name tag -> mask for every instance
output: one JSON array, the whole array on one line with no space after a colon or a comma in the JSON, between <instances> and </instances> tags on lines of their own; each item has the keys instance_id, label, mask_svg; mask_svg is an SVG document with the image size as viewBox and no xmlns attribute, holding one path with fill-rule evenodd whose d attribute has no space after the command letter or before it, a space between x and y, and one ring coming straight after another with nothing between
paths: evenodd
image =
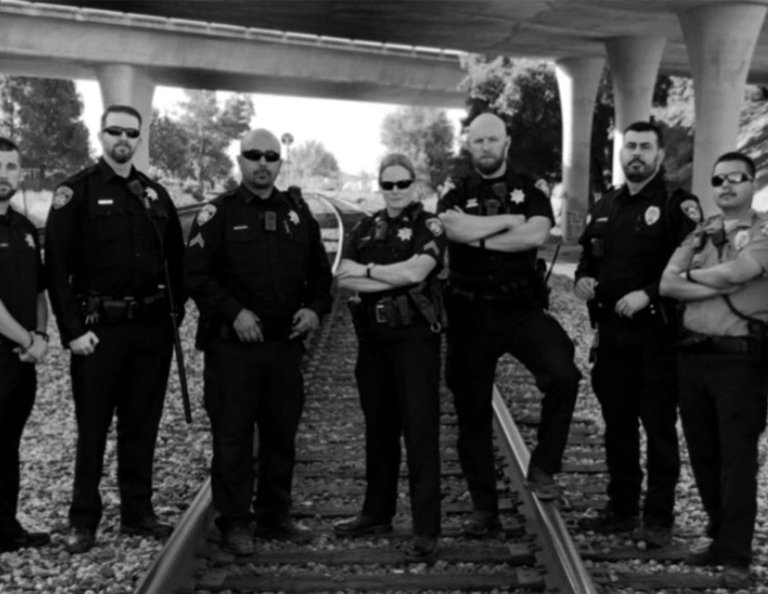
<instances>
[{"instance_id":1,"label":"name tag","mask_svg":"<svg viewBox=\"0 0 768 594\"><path fill-rule=\"evenodd\" d=\"M237 225L239 226L234 226L232 229L236 231L239 230L246 230L248 229L248 225Z\"/></svg>"},{"instance_id":2,"label":"name tag","mask_svg":"<svg viewBox=\"0 0 768 594\"><path fill-rule=\"evenodd\" d=\"M112 205L114 204L114 200L112 199L99 199L97 202L98 205Z\"/></svg>"}]
</instances>

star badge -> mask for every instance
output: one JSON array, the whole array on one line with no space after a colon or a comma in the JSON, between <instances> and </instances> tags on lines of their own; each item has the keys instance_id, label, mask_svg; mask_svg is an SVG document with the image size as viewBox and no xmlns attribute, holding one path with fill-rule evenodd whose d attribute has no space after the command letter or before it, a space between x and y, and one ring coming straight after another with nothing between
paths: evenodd
<instances>
[{"instance_id":1,"label":"star badge","mask_svg":"<svg viewBox=\"0 0 768 594\"><path fill-rule=\"evenodd\" d=\"M298 214L295 211L291 210L288 215L289 219L293 225L298 225L300 221Z\"/></svg>"},{"instance_id":2,"label":"star badge","mask_svg":"<svg viewBox=\"0 0 768 594\"><path fill-rule=\"evenodd\" d=\"M522 190L518 188L511 192L510 192L509 196L511 201L516 204L520 204L524 202L525 198L525 194Z\"/></svg>"},{"instance_id":3,"label":"star badge","mask_svg":"<svg viewBox=\"0 0 768 594\"><path fill-rule=\"evenodd\" d=\"M407 227L398 230L397 237L402 241L409 241L412 237L412 229Z\"/></svg>"},{"instance_id":4,"label":"star badge","mask_svg":"<svg viewBox=\"0 0 768 594\"><path fill-rule=\"evenodd\" d=\"M35 245L33 236L31 234L27 233L26 235L25 233L25 240L29 247L34 249Z\"/></svg>"}]
</instances>

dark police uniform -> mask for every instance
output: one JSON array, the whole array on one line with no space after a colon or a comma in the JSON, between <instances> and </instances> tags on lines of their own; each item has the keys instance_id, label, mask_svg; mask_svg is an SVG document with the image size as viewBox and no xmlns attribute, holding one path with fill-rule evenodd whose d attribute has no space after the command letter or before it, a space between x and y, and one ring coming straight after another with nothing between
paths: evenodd
<instances>
[{"instance_id":1,"label":"dark police uniform","mask_svg":"<svg viewBox=\"0 0 768 594\"><path fill-rule=\"evenodd\" d=\"M671 345L676 328L671 301L659 299L659 282L669 257L679 243L693 228L701 216L697 199L682 190L668 195L661 171L637 194L631 197L626 185L604 196L590 209L585 230L580 240L583 249L575 278L590 277L597 279L596 298L589 305L593 323L597 325L599 342L592 374L593 389L602 409L605 426L605 444L609 478L609 508L614 517L629 519L638 515L643 474L640 464L639 417L646 432L648 485L644 503L644 524L648 527L670 528L673 522L674 496L680 465L676 427L677 392L675 387L674 358ZM616 314L613 307L620 298L634 290L644 290L651 304L629 319Z\"/></svg>"},{"instance_id":2,"label":"dark police uniform","mask_svg":"<svg viewBox=\"0 0 768 594\"><path fill-rule=\"evenodd\" d=\"M449 322L446 381L454 396L459 426L458 452L476 511L498 514L498 499L492 441L492 389L497 361L505 353L511 353L534 374L538 388L544 393L537 445L532 454L531 464L548 473L559 472L577 394L580 374L573 361L574 345L556 320L547 311L547 292L542 273L537 264L536 249L510 253L483 249L448 241L449 285L446 301ZM457 206L470 215L520 214L526 217L543 216L555 222L548 198L528 179L509 169L503 177L486 180L475 172L448 191L439 204L440 213Z\"/></svg>"},{"instance_id":3,"label":"dark police uniform","mask_svg":"<svg viewBox=\"0 0 768 594\"><path fill-rule=\"evenodd\" d=\"M322 242L319 227L303 201L275 189L267 200L256 196L243 185L218 197L202 209L192 227L187 253L186 285L199 310L198 347L205 351L205 406L211 421L213 440L212 489L218 527L223 531L248 523L254 480L252 457L254 422L258 425L260 439L258 493L252 505L261 524L287 517L291 504L291 490L295 452L295 436L303 406L302 376L299 368L304 349L301 338L289 339L294 314L304 306L321 316L330 309L331 268ZM242 308L252 311L259 319L265 342L240 343L232 324Z\"/></svg>"},{"instance_id":4,"label":"dark police uniform","mask_svg":"<svg viewBox=\"0 0 768 594\"><path fill-rule=\"evenodd\" d=\"M164 188L133 168L128 178L119 177L102 157L98 163L70 177L56 190L46 228L46 266L50 299L64 345L92 330L99 340L94 353L87 356L71 355L71 370L78 434L74 489L70 515L71 526L95 531L103 511L98 487L101 476L106 438L115 408L117 412L118 474L123 525L134 525L154 515L151 502L153 453L167 385L173 340L169 309L163 289L165 283L163 260L167 260L178 310L183 311L182 284L183 244L182 233L174 205Z\"/></svg>"},{"instance_id":5,"label":"dark police uniform","mask_svg":"<svg viewBox=\"0 0 768 594\"><path fill-rule=\"evenodd\" d=\"M437 277L443 262L446 240L440 219L424 211L420 203L414 203L393 219L383 210L362 220L354 230L344 252L344 257L359 263L392 264L423 254L435 258L437 265L422 283L385 291L359 294L362 300L353 313L359 344L355 373L366 426L366 494L362 514L385 524L390 523L396 509L401 448L400 435L404 436L408 462L410 492L414 535L436 537L440 531L439 389L441 313L442 309Z\"/></svg>"},{"instance_id":6,"label":"dark police uniform","mask_svg":"<svg viewBox=\"0 0 768 594\"><path fill-rule=\"evenodd\" d=\"M766 424L766 406L768 390L768 276L763 275L743 285L726 300L723 296L685 302L684 327L687 334L679 351L680 412L692 467L703 504L709 518L708 533L713 539L710 551L719 557L721 563L748 566L752 557L751 545L757 511L758 442ZM722 234L703 232L704 227L722 229L722 218L719 214L691 234L670 261L682 268L704 268L750 256L768 272L768 214L751 211L750 216Z\"/></svg>"},{"instance_id":7,"label":"dark police uniform","mask_svg":"<svg viewBox=\"0 0 768 594\"><path fill-rule=\"evenodd\" d=\"M22 534L23 530L16 517L20 481L19 456L19 446L24 427L33 407L36 390L35 364L21 362L15 350L19 345L0 334L0 543L12 540ZM37 326L37 296L44 289L38 232L32 223L10 207L5 215L0 215L0 300L14 319L22 326L32 332Z\"/></svg>"}]
</instances>

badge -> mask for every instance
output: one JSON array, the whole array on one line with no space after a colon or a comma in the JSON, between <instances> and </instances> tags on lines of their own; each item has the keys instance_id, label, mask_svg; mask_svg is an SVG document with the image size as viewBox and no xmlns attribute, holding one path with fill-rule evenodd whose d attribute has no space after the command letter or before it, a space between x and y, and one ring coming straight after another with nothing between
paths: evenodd
<instances>
[{"instance_id":1,"label":"badge","mask_svg":"<svg viewBox=\"0 0 768 594\"><path fill-rule=\"evenodd\" d=\"M196 221L198 226L201 226L208 222L215 215L217 211L216 207L212 204L207 204L202 207L197 216Z\"/></svg>"},{"instance_id":2,"label":"badge","mask_svg":"<svg viewBox=\"0 0 768 594\"><path fill-rule=\"evenodd\" d=\"M509 197L512 202L516 204L522 204L525 200L525 195L523 191L519 188L509 193Z\"/></svg>"},{"instance_id":3,"label":"badge","mask_svg":"<svg viewBox=\"0 0 768 594\"><path fill-rule=\"evenodd\" d=\"M441 221L437 218L431 218L426 220L426 225L432 234L436 237L440 236L443 232L443 226Z\"/></svg>"},{"instance_id":4,"label":"badge","mask_svg":"<svg viewBox=\"0 0 768 594\"><path fill-rule=\"evenodd\" d=\"M453 189L455 189L455 185L449 176L442 185L438 186L438 190L441 200L447 193Z\"/></svg>"},{"instance_id":5,"label":"badge","mask_svg":"<svg viewBox=\"0 0 768 594\"><path fill-rule=\"evenodd\" d=\"M748 243L750 238L749 235L749 231L746 229L741 229L736 233L734 237L733 244L736 250L742 250Z\"/></svg>"},{"instance_id":6,"label":"badge","mask_svg":"<svg viewBox=\"0 0 768 594\"><path fill-rule=\"evenodd\" d=\"M52 202L52 208L57 209L61 208L69 203L73 195L73 190L66 186L60 186L55 192Z\"/></svg>"},{"instance_id":7,"label":"badge","mask_svg":"<svg viewBox=\"0 0 768 594\"><path fill-rule=\"evenodd\" d=\"M189 247L199 246L202 250L204 247L204 239L200 233L199 233L189 241Z\"/></svg>"},{"instance_id":8,"label":"badge","mask_svg":"<svg viewBox=\"0 0 768 594\"><path fill-rule=\"evenodd\" d=\"M478 207L478 199L476 198L471 198L467 200L466 205L466 209L473 209Z\"/></svg>"},{"instance_id":9,"label":"badge","mask_svg":"<svg viewBox=\"0 0 768 594\"><path fill-rule=\"evenodd\" d=\"M295 211L291 210L290 209L288 216L292 224L297 225L299 224L300 220L298 215Z\"/></svg>"},{"instance_id":10,"label":"badge","mask_svg":"<svg viewBox=\"0 0 768 594\"><path fill-rule=\"evenodd\" d=\"M689 199L682 202L680 206L683 212L688 218L697 223L701 221L701 212L698 204L693 200Z\"/></svg>"},{"instance_id":11,"label":"badge","mask_svg":"<svg viewBox=\"0 0 768 594\"><path fill-rule=\"evenodd\" d=\"M399 229L397 234L398 238L402 241L409 241L412 237L412 229L409 227L404 227Z\"/></svg>"},{"instance_id":12,"label":"badge","mask_svg":"<svg viewBox=\"0 0 768 594\"><path fill-rule=\"evenodd\" d=\"M29 247L34 249L35 245L33 236L31 234L27 233L26 235L25 233L25 240Z\"/></svg>"},{"instance_id":13,"label":"badge","mask_svg":"<svg viewBox=\"0 0 768 594\"><path fill-rule=\"evenodd\" d=\"M660 216L660 209L656 206L649 206L646 210L644 214L644 218L646 225L650 226L654 224L659 220Z\"/></svg>"},{"instance_id":14,"label":"badge","mask_svg":"<svg viewBox=\"0 0 768 594\"><path fill-rule=\"evenodd\" d=\"M147 187L145 191L146 196L151 200L154 201L158 200L158 195L154 188L148 187Z\"/></svg>"}]
</instances>

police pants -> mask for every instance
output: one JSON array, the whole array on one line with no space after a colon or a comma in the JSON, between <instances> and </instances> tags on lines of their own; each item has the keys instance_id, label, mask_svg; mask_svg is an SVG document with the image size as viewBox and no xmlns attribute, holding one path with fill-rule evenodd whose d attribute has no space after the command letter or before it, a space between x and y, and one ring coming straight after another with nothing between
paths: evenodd
<instances>
[{"instance_id":1,"label":"police pants","mask_svg":"<svg viewBox=\"0 0 768 594\"><path fill-rule=\"evenodd\" d=\"M497 361L505 352L513 355L534 375L537 387L544 395L537 437L538 442L532 454L531 464L549 473L560 471L581 375L574 363L574 344L556 320L543 309L520 310L498 302L472 302L452 296L447 302L449 318L446 382L453 393L459 428L458 451L461 466L476 510L498 513L498 502L492 435L492 391Z\"/></svg>"},{"instance_id":2,"label":"police pants","mask_svg":"<svg viewBox=\"0 0 768 594\"><path fill-rule=\"evenodd\" d=\"M622 516L638 515L643 475L640 463L640 422L645 430L647 442L647 487L643 506L644 524L669 527L673 524L675 492L680 466L678 439L676 428L677 412L677 395L674 359L669 332L662 325L640 329L616 328L617 320L614 325L601 324L599 328L600 340L592 373L592 381L594 392L600 404L605 424L605 447L609 478L607 492L612 510Z\"/></svg>"},{"instance_id":3,"label":"police pants","mask_svg":"<svg viewBox=\"0 0 768 594\"><path fill-rule=\"evenodd\" d=\"M71 525L95 530L102 516L102 502L99 490L107 435L115 410L117 414L117 476L121 502L121 520L128 524L140 521L143 517L154 514L151 499L154 449L165 396L172 352L172 336L169 324L149 324L128 321L113 325L101 325L91 328L100 340L91 356L71 355L72 384L78 432L73 497L69 515Z\"/></svg>"},{"instance_id":4,"label":"police pants","mask_svg":"<svg viewBox=\"0 0 768 594\"><path fill-rule=\"evenodd\" d=\"M751 546L757 509L758 446L760 435L765 428L768 393L768 367L764 361L752 361L745 355L736 355L681 352L678 358L680 385L680 413L692 468L700 495L711 524L714 548L723 559L737 565L748 565L752 557Z\"/></svg>"},{"instance_id":5,"label":"police pants","mask_svg":"<svg viewBox=\"0 0 768 594\"><path fill-rule=\"evenodd\" d=\"M251 504L257 517L274 518L288 514L291 504L291 493L295 453L295 438L303 406L302 376L300 369L304 348L300 340L280 340L247 344L215 337L205 351L205 406L210 419L213 441L213 456L211 474L213 502L218 514L217 525L223 532L235 525L244 525L249 523ZM259 444L257 497L253 499L255 477L253 459L254 423L258 428Z\"/></svg>"},{"instance_id":6,"label":"police pants","mask_svg":"<svg viewBox=\"0 0 768 594\"><path fill-rule=\"evenodd\" d=\"M21 532L22 528L16 518L20 480L20 467L19 449L22 432L31 412L35 398L36 386L35 368L33 364L21 362L10 344L4 341L0 343L0 540L13 538Z\"/></svg>"},{"instance_id":7,"label":"police pants","mask_svg":"<svg viewBox=\"0 0 768 594\"><path fill-rule=\"evenodd\" d=\"M440 337L421 323L397 328L390 328L383 325L370 325L358 331L359 348L355 371L365 422L367 483L363 514L385 522L390 521L396 511L397 491L401 455L400 436L404 437L407 459L409 487L414 534L435 537L440 533L439 384L440 356Z\"/></svg>"}]
</instances>

